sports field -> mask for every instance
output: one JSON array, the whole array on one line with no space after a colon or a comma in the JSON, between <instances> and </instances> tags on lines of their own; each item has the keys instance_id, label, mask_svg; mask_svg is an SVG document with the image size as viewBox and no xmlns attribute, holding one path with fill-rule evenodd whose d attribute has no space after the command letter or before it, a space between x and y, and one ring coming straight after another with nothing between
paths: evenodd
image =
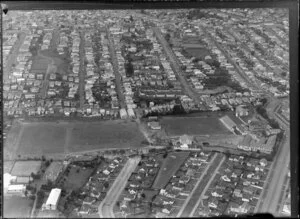
<instances>
[{"instance_id":1,"label":"sports field","mask_svg":"<svg viewBox=\"0 0 300 219\"><path fill-rule=\"evenodd\" d=\"M189 156L189 152L172 152L174 153L169 153L168 155L165 159L160 169L154 182L152 187L156 189L161 189L165 187L171 178L173 176L174 176L177 171L183 163L188 157Z\"/></svg>"},{"instance_id":2,"label":"sports field","mask_svg":"<svg viewBox=\"0 0 300 219\"><path fill-rule=\"evenodd\" d=\"M203 116L199 117L163 117L160 121L162 126L165 130L168 136L179 136L184 134L193 135L203 135L224 134L231 134L221 122L220 122L218 117L206 117Z\"/></svg>"},{"instance_id":3,"label":"sports field","mask_svg":"<svg viewBox=\"0 0 300 219\"><path fill-rule=\"evenodd\" d=\"M136 148L141 146L141 143L144 139L144 135L140 132L136 123L122 120L116 120L112 121L86 122L61 122L57 123L53 122L43 122L23 123L22 133L14 136L21 138L18 141L17 150L16 154L25 155L46 155L85 151L100 149L115 148Z\"/></svg>"}]
</instances>

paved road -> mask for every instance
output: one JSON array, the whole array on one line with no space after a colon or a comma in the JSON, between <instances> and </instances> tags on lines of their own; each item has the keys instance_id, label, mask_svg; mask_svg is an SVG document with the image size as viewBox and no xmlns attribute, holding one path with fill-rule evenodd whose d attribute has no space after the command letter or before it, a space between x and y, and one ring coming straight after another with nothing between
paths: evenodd
<instances>
[{"instance_id":1,"label":"paved road","mask_svg":"<svg viewBox=\"0 0 300 219\"><path fill-rule=\"evenodd\" d=\"M113 208L120 195L124 189L128 180L138 164L141 158L139 157L135 157L137 158L130 158L126 163L118 176L115 180L112 186L107 193L106 197L105 198L100 204L98 208L98 211L100 218L114 218Z\"/></svg>"},{"instance_id":2,"label":"paved road","mask_svg":"<svg viewBox=\"0 0 300 219\"><path fill-rule=\"evenodd\" d=\"M256 209L256 212L267 212L272 214L275 216L281 215L277 211L277 206L280 199L280 192L284 184L284 177L288 173L289 169L290 157L290 123L286 120L279 114L277 112L279 108L277 102L276 104L276 99L272 99L270 104L273 111L273 113L269 111L268 113L273 114L275 119L277 120L280 125L285 131L285 137L284 142L280 146L275 157L272 165L270 169L270 175L267 176L270 177L266 180L270 182L269 183L266 190L263 191L263 198L259 202Z\"/></svg>"},{"instance_id":3,"label":"paved road","mask_svg":"<svg viewBox=\"0 0 300 219\"><path fill-rule=\"evenodd\" d=\"M7 81L10 73L12 69L12 66L16 61L20 47L23 45L26 35L26 33L22 32L20 34L20 38L18 39L17 40L13 46L13 47L10 54L9 53L7 61L6 66L3 70L3 80L6 81Z\"/></svg>"},{"instance_id":4,"label":"paved road","mask_svg":"<svg viewBox=\"0 0 300 219\"><path fill-rule=\"evenodd\" d=\"M179 64L179 62L177 58L170 47L169 46L167 42L162 35L161 31L156 27L154 27L153 30L158 40L161 44L171 64L173 70L176 74L185 92L189 97L193 99L196 104L200 103L201 101L197 93L193 92L193 91L186 80Z\"/></svg>"},{"instance_id":5,"label":"paved road","mask_svg":"<svg viewBox=\"0 0 300 219\"><path fill-rule=\"evenodd\" d=\"M270 180L271 180L269 184L267 193L266 198L262 200L262 205L260 209L258 209L258 212L267 212L272 214L275 216L279 216L279 212L276 212L277 207L280 197L280 192L283 186L285 177L282 177L289 171L288 167L290 160L290 133L287 133L287 138L285 142L282 146L282 150L278 151L279 153L277 158L275 162L273 170L269 171L274 171L273 176Z\"/></svg>"},{"instance_id":6,"label":"paved road","mask_svg":"<svg viewBox=\"0 0 300 219\"><path fill-rule=\"evenodd\" d=\"M85 82L85 66L84 62L85 58L85 54L84 45L85 45L84 40L84 32L80 32L80 37L79 54L80 59L79 72L79 94L80 104L80 108L82 111L84 106L85 100L84 90Z\"/></svg>"},{"instance_id":7,"label":"paved road","mask_svg":"<svg viewBox=\"0 0 300 219\"><path fill-rule=\"evenodd\" d=\"M194 209L195 208L195 204L199 204L198 202L206 187L207 189L212 179L215 175L217 171L226 158L223 154L217 153L213 158L209 166L202 175L200 180L197 183L193 190L193 194L189 196L189 200L186 202L184 204L177 216L178 217L189 217L189 216ZM220 160L220 163L218 163L214 160Z\"/></svg>"},{"instance_id":8,"label":"paved road","mask_svg":"<svg viewBox=\"0 0 300 219\"><path fill-rule=\"evenodd\" d=\"M191 193L185 201L177 215L177 217L180 217L185 208L189 202L194 193L198 186L201 182L204 176L205 174L206 176L207 171L212 163L214 162L217 156L217 153L216 153L208 164L205 169L202 173L200 177L197 181L197 182L194 187L192 191L191 192Z\"/></svg>"},{"instance_id":9,"label":"paved road","mask_svg":"<svg viewBox=\"0 0 300 219\"><path fill-rule=\"evenodd\" d=\"M116 88L118 96L119 103L121 107L121 108L125 109L126 107L124 94L121 85L122 85L122 81L121 76L119 72L119 67L114 44L113 39L107 26L106 29L106 30L108 38L110 54L112 62L114 74L115 74L116 82Z\"/></svg>"},{"instance_id":10,"label":"paved road","mask_svg":"<svg viewBox=\"0 0 300 219\"><path fill-rule=\"evenodd\" d=\"M190 214L189 213L189 217L193 217L193 216L199 205L202 200L203 202L203 198L211 183L215 177L215 176L218 172L219 169L223 163L226 159L226 157L224 156L213 173L213 174L210 178L210 179L203 190L200 197L199 198Z\"/></svg>"}]
</instances>

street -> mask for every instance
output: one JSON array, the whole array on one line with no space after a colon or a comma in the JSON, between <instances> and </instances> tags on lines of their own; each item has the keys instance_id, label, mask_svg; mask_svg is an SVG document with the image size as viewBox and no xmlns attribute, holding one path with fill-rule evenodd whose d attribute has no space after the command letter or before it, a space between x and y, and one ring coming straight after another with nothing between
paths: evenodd
<instances>
[{"instance_id":1,"label":"street","mask_svg":"<svg viewBox=\"0 0 300 219\"><path fill-rule=\"evenodd\" d=\"M186 201L177 215L177 217L190 217L192 214L197 208L201 199L201 196L203 196L208 188L210 184L217 172L220 167L225 160L225 156L217 152L203 173L192 191L192 192ZM220 160L220 163L216 162L216 160Z\"/></svg>"},{"instance_id":2,"label":"street","mask_svg":"<svg viewBox=\"0 0 300 219\"><path fill-rule=\"evenodd\" d=\"M194 214L198 207L199 207L200 201L202 201L206 192L208 189L211 183L215 177L215 176L218 172L219 169L223 163L226 159L226 157L223 157L221 161L218 165L217 167L210 178L210 179L203 190L200 197L199 198L193 209L189 215L189 217L193 217Z\"/></svg>"},{"instance_id":3,"label":"street","mask_svg":"<svg viewBox=\"0 0 300 219\"><path fill-rule=\"evenodd\" d=\"M162 35L160 31L157 27L154 27L153 30L158 40L162 46L168 59L170 62L173 70L176 74L185 92L189 97L193 99L196 104L200 103L201 101L198 95L195 93L193 91L186 80L181 69L176 56L175 56L173 52Z\"/></svg>"},{"instance_id":4,"label":"street","mask_svg":"<svg viewBox=\"0 0 300 219\"><path fill-rule=\"evenodd\" d=\"M115 180L112 186L107 193L106 197L104 199L100 204L98 210L98 211L100 218L114 218L113 208L120 195L124 189L126 185L126 183L138 164L141 158L140 157L137 157L133 158L129 158L129 159L126 163L122 169L120 173Z\"/></svg>"},{"instance_id":5,"label":"street","mask_svg":"<svg viewBox=\"0 0 300 219\"><path fill-rule=\"evenodd\" d=\"M126 107L124 94L121 87L122 83L121 74L120 76L119 70L118 63L114 46L114 43L108 28L106 27L107 34L109 45L109 49L112 62L114 74L115 74L116 82L116 89L118 96L119 103L121 108L125 109Z\"/></svg>"},{"instance_id":6,"label":"street","mask_svg":"<svg viewBox=\"0 0 300 219\"><path fill-rule=\"evenodd\" d=\"M21 32L19 38L15 43L13 46L13 48L10 53L7 60L6 66L3 70L3 81L7 81L10 73L12 69L12 66L16 61L20 47L23 45L26 35L24 32Z\"/></svg>"},{"instance_id":7,"label":"street","mask_svg":"<svg viewBox=\"0 0 300 219\"><path fill-rule=\"evenodd\" d=\"M79 54L80 59L79 72L79 94L80 104L80 108L82 111L84 106L85 100L85 91L84 93L85 87L84 89L85 81L85 62L84 64L85 58L85 53L84 46L85 48L84 37L84 32L80 32L80 37Z\"/></svg>"}]
</instances>

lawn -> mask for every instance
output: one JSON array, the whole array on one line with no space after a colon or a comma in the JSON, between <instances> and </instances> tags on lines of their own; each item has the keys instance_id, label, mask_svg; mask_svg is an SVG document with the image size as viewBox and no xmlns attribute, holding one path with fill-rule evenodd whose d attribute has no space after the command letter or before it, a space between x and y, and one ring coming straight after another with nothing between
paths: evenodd
<instances>
[{"instance_id":1,"label":"lawn","mask_svg":"<svg viewBox=\"0 0 300 219\"><path fill-rule=\"evenodd\" d=\"M165 187L171 178L173 176L174 176L177 171L184 162L188 157L189 156L189 152L172 152L174 153L169 153L167 157L165 158L161 167L153 184L152 188L157 189L161 189Z\"/></svg>"},{"instance_id":2,"label":"lawn","mask_svg":"<svg viewBox=\"0 0 300 219\"><path fill-rule=\"evenodd\" d=\"M29 218L33 204L33 200L27 199L29 198L14 196L10 197L4 197L3 213L4 218Z\"/></svg>"},{"instance_id":3,"label":"lawn","mask_svg":"<svg viewBox=\"0 0 300 219\"><path fill-rule=\"evenodd\" d=\"M41 161L17 161L14 166L11 172L11 175L16 176L30 176L32 172L36 174L39 170L41 166Z\"/></svg>"},{"instance_id":4,"label":"lawn","mask_svg":"<svg viewBox=\"0 0 300 219\"><path fill-rule=\"evenodd\" d=\"M230 133L222 123L220 122L218 117L203 117L205 116L199 117L171 117L167 116L169 117L163 117L160 122L161 122L162 127L166 130L167 135L172 136L179 136L184 134L193 135L203 135L224 134L230 134Z\"/></svg>"}]
</instances>

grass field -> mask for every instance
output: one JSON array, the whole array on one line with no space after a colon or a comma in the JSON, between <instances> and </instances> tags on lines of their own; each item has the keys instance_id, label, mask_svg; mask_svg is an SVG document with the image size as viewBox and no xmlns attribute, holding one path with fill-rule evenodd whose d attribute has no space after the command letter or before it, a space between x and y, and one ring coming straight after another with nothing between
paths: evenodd
<instances>
[{"instance_id":1,"label":"grass field","mask_svg":"<svg viewBox=\"0 0 300 219\"><path fill-rule=\"evenodd\" d=\"M136 148L141 146L141 142L144 140L144 136L139 130L137 124L134 122L126 122L122 120L115 120L113 121L85 122L63 122L59 123L51 122L38 122L22 124L23 128L17 147L16 154L25 155L35 155L39 156L43 155L60 154L72 152L88 151L97 149L118 148ZM13 135L18 137L18 134Z\"/></svg>"},{"instance_id":2,"label":"grass field","mask_svg":"<svg viewBox=\"0 0 300 219\"><path fill-rule=\"evenodd\" d=\"M10 197L4 197L3 204L3 213L4 218L30 218L30 215L33 204L33 200L28 199L24 197L21 197L14 196Z\"/></svg>"},{"instance_id":3,"label":"grass field","mask_svg":"<svg viewBox=\"0 0 300 219\"><path fill-rule=\"evenodd\" d=\"M167 157L165 159L161 167L153 184L152 188L159 189L161 189L165 187L171 178L173 176L174 176L177 171L183 163L187 158L189 154L189 152L172 152L174 153L169 153Z\"/></svg>"},{"instance_id":4,"label":"grass field","mask_svg":"<svg viewBox=\"0 0 300 219\"><path fill-rule=\"evenodd\" d=\"M162 127L165 128L167 135L172 136L179 136L184 134L193 135L203 135L224 134L228 134L232 133L228 131L224 125L220 122L218 117L163 117L160 122L161 122Z\"/></svg>"},{"instance_id":5,"label":"grass field","mask_svg":"<svg viewBox=\"0 0 300 219\"><path fill-rule=\"evenodd\" d=\"M41 166L41 161L17 161L14 166L11 172L11 175L16 176L30 176L32 172L33 173L37 173Z\"/></svg>"}]
</instances>

